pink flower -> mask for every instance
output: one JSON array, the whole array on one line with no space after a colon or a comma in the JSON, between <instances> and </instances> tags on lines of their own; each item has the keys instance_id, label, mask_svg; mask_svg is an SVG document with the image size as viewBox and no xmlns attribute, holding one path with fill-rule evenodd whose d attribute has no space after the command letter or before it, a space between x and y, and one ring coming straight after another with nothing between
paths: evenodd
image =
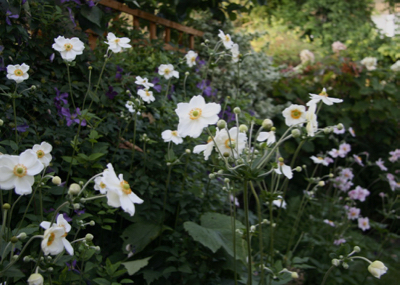
<instances>
[{"instance_id":1,"label":"pink flower","mask_svg":"<svg viewBox=\"0 0 400 285\"><path fill-rule=\"evenodd\" d=\"M359 208L358 208L353 207L349 208L347 213L348 219L353 220L359 218L360 210Z\"/></svg>"},{"instance_id":2,"label":"pink flower","mask_svg":"<svg viewBox=\"0 0 400 285\"><path fill-rule=\"evenodd\" d=\"M351 151L351 147L350 145L346 143L342 143L339 147L339 156L343 158Z\"/></svg>"},{"instance_id":3,"label":"pink flower","mask_svg":"<svg viewBox=\"0 0 400 285\"><path fill-rule=\"evenodd\" d=\"M400 183L396 182L395 177L393 174L389 173L388 172L386 176L387 178L392 191L394 191L397 189L395 188L400 188Z\"/></svg>"},{"instance_id":4,"label":"pink flower","mask_svg":"<svg viewBox=\"0 0 400 285\"><path fill-rule=\"evenodd\" d=\"M340 153L339 152L337 149L332 149L332 150L327 153L331 156L331 157L336 158L338 157Z\"/></svg>"},{"instance_id":5,"label":"pink flower","mask_svg":"<svg viewBox=\"0 0 400 285\"><path fill-rule=\"evenodd\" d=\"M343 238L341 238L337 240L334 240L334 245L339 245L346 242L347 241Z\"/></svg>"},{"instance_id":6,"label":"pink flower","mask_svg":"<svg viewBox=\"0 0 400 285\"><path fill-rule=\"evenodd\" d=\"M384 161L380 158L374 163L383 171L387 171L388 170L384 165Z\"/></svg>"},{"instance_id":7,"label":"pink flower","mask_svg":"<svg viewBox=\"0 0 400 285\"><path fill-rule=\"evenodd\" d=\"M340 130L336 127L338 126L334 126L334 128L333 132L336 134L341 134L345 133L345 127L344 127Z\"/></svg>"},{"instance_id":8,"label":"pink flower","mask_svg":"<svg viewBox=\"0 0 400 285\"><path fill-rule=\"evenodd\" d=\"M393 163L397 161L400 157L400 149L397 149L388 153L392 156L390 158L389 156L389 161L393 162Z\"/></svg>"},{"instance_id":9,"label":"pink flower","mask_svg":"<svg viewBox=\"0 0 400 285\"><path fill-rule=\"evenodd\" d=\"M341 176L347 180L352 180L354 176L354 175L351 168L345 168L343 169L342 169L340 173L339 172L340 176Z\"/></svg>"},{"instance_id":10,"label":"pink flower","mask_svg":"<svg viewBox=\"0 0 400 285\"><path fill-rule=\"evenodd\" d=\"M387 195L383 192L380 192L379 195L379 196L383 198Z\"/></svg>"},{"instance_id":11,"label":"pink flower","mask_svg":"<svg viewBox=\"0 0 400 285\"><path fill-rule=\"evenodd\" d=\"M323 222L333 227L335 227L335 223L333 221L326 219L324 220L323 221Z\"/></svg>"},{"instance_id":12,"label":"pink flower","mask_svg":"<svg viewBox=\"0 0 400 285\"><path fill-rule=\"evenodd\" d=\"M365 166L364 165L360 156L354 155L353 154L354 161L361 166Z\"/></svg>"},{"instance_id":13,"label":"pink flower","mask_svg":"<svg viewBox=\"0 0 400 285\"><path fill-rule=\"evenodd\" d=\"M346 44L345 46L342 42L338 41L335 41L332 45L332 49L334 53L338 53L342 50L346 50L347 49Z\"/></svg>"},{"instance_id":14,"label":"pink flower","mask_svg":"<svg viewBox=\"0 0 400 285\"><path fill-rule=\"evenodd\" d=\"M352 127L351 126L348 130L350 134L354 137L356 137L355 131L354 131Z\"/></svg>"},{"instance_id":15,"label":"pink flower","mask_svg":"<svg viewBox=\"0 0 400 285\"><path fill-rule=\"evenodd\" d=\"M358 200L362 202L364 202L366 198L366 197L370 195L370 192L366 189L363 188L359 186L357 186L356 189L352 190L348 193L349 197L354 200Z\"/></svg>"},{"instance_id":16,"label":"pink flower","mask_svg":"<svg viewBox=\"0 0 400 285\"><path fill-rule=\"evenodd\" d=\"M369 218L367 217L365 218L358 218L358 227L364 231L370 229L369 220Z\"/></svg>"}]
</instances>

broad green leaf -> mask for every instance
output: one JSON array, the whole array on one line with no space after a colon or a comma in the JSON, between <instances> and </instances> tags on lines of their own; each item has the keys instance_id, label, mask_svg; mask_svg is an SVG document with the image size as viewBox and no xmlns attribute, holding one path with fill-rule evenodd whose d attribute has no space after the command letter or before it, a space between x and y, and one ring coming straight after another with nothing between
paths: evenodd
<instances>
[{"instance_id":1,"label":"broad green leaf","mask_svg":"<svg viewBox=\"0 0 400 285\"><path fill-rule=\"evenodd\" d=\"M124 243L122 247L124 252L127 244L135 245L135 254L141 251L152 241L160 234L161 230L161 226L158 224L153 224L149 222L140 222L134 224L130 226L125 229L121 236L124 241Z\"/></svg>"},{"instance_id":2,"label":"broad green leaf","mask_svg":"<svg viewBox=\"0 0 400 285\"><path fill-rule=\"evenodd\" d=\"M124 265L127 270L129 275L132 275L139 271L142 268L148 265L148 261L149 261L151 257L148 257L143 259L132 261L122 263L122 265Z\"/></svg>"},{"instance_id":3,"label":"broad green leaf","mask_svg":"<svg viewBox=\"0 0 400 285\"><path fill-rule=\"evenodd\" d=\"M110 285L111 283L105 279L103 278L97 278L93 279L93 283L94 281L96 284L103 285Z\"/></svg>"}]
</instances>

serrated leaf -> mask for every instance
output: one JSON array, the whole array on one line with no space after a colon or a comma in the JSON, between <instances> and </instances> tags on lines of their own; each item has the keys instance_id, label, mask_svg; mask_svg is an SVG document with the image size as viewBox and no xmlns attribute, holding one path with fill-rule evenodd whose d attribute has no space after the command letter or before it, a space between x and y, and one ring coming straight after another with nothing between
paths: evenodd
<instances>
[{"instance_id":1,"label":"serrated leaf","mask_svg":"<svg viewBox=\"0 0 400 285\"><path fill-rule=\"evenodd\" d=\"M123 267L124 265L126 269L127 270L129 275L132 275L139 271L142 268L148 265L148 261L152 258L150 257L148 257L143 259L127 262L122 263Z\"/></svg>"}]
</instances>

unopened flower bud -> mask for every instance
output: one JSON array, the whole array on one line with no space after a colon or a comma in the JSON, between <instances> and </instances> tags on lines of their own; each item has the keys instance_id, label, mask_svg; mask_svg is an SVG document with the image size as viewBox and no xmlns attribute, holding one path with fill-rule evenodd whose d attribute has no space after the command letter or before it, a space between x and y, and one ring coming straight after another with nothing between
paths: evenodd
<instances>
[{"instance_id":1,"label":"unopened flower bud","mask_svg":"<svg viewBox=\"0 0 400 285\"><path fill-rule=\"evenodd\" d=\"M332 131L330 127L325 127L324 129L324 133L327 134L331 133L331 131Z\"/></svg>"},{"instance_id":2,"label":"unopened flower bud","mask_svg":"<svg viewBox=\"0 0 400 285\"><path fill-rule=\"evenodd\" d=\"M325 186L325 182L321 180L321 181L318 182L318 186L322 187Z\"/></svg>"},{"instance_id":3,"label":"unopened flower bud","mask_svg":"<svg viewBox=\"0 0 400 285\"><path fill-rule=\"evenodd\" d=\"M336 126L338 130L342 130L344 127L342 123L340 123Z\"/></svg>"},{"instance_id":4,"label":"unopened flower bud","mask_svg":"<svg viewBox=\"0 0 400 285\"><path fill-rule=\"evenodd\" d=\"M332 265L337 266L341 265L340 264L340 260L336 259L332 259L331 263L332 261Z\"/></svg>"},{"instance_id":5,"label":"unopened flower bud","mask_svg":"<svg viewBox=\"0 0 400 285\"><path fill-rule=\"evenodd\" d=\"M300 137L301 133L299 129L293 129L291 132L291 133L294 138Z\"/></svg>"},{"instance_id":6,"label":"unopened flower bud","mask_svg":"<svg viewBox=\"0 0 400 285\"><path fill-rule=\"evenodd\" d=\"M74 210L79 210L81 206L80 205L79 203L74 203L73 206Z\"/></svg>"},{"instance_id":7,"label":"unopened flower bud","mask_svg":"<svg viewBox=\"0 0 400 285\"><path fill-rule=\"evenodd\" d=\"M210 173L209 175L209 179L214 179L215 178L215 174L214 173Z\"/></svg>"},{"instance_id":8,"label":"unopened flower bud","mask_svg":"<svg viewBox=\"0 0 400 285\"><path fill-rule=\"evenodd\" d=\"M299 277L298 273L296 272L291 272L291 277L294 279L298 279Z\"/></svg>"},{"instance_id":9,"label":"unopened flower bud","mask_svg":"<svg viewBox=\"0 0 400 285\"><path fill-rule=\"evenodd\" d=\"M89 66L88 69L91 70L94 68L91 66Z\"/></svg>"},{"instance_id":10,"label":"unopened flower bud","mask_svg":"<svg viewBox=\"0 0 400 285\"><path fill-rule=\"evenodd\" d=\"M13 236L12 238L11 236L10 242L15 244L16 243L17 243L19 239L15 236Z\"/></svg>"},{"instance_id":11,"label":"unopened flower bud","mask_svg":"<svg viewBox=\"0 0 400 285\"><path fill-rule=\"evenodd\" d=\"M0 119L0 126L3 126L4 122L4 121Z\"/></svg>"},{"instance_id":12,"label":"unopened flower bud","mask_svg":"<svg viewBox=\"0 0 400 285\"><path fill-rule=\"evenodd\" d=\"M31 257L29 256L25 256L23 259L24 262L30 262L31 261Z\"/></svg>"},{"instance_id":13,"label":"unopened flower bud","mask_svg":"<svg viewBox=\"0 0 400 285\"><path fill-rule=\"evenodd\" d=\"M277 130L275 129L277 128L273 127L272 126L271 131L275 132Z\"/></svg>"},{"instance_id":14,"label":"unopened flower bud","mask_svg":"<svg viewBox=\"0 0 400 285\"><path fill-rule=\"evenodd\" d=\"M274 229L276 227L276 223L272 223L271 227L272 226Z\"/></svg>"},{"instance_id":15,"label":"unopened flower bud","mask_svg":"<svg viewBox=\"0 0 400 285\"><path fill-rule=\"evenodd\" d=\"M44 279L42 275L38 273L34 273L32 274L31 274L27 281L29 285L42 285L44 281Z\"/></svg>"},{"instance_id":16,"label":"unopened flower bud","mask_svg":"<svg viewBox=\"0 0 400 285\"><path fill-rule=\"evenodd\" d=\"M281 157L279 157L278 161L280 162L284 162L284 159Z\"/></svg>"},{"instance_id":17,"label":"unopened flower bud","mask_svg":"<svg viewBox=\"0 0 400 285\"><path fill-rule=\"evenodd\" d=\"M190 73L189 72L185 72L185 74L187 77Z\"/></svg>"},{"instance_id":18,"label":"unopened flower bud","mask_svg":"<svg viewBox=\"0 0 400 285\"><path fill-rule=\"evenodd\" d=\"M17 237L18 239L22 241L26 239L27 238L27 234L24 232L20 233Z\"/></svg>"},{"instance_id":19,"label":"unopened flower bud","mask_svg":"<svg viewBox=\"0 0 400 285\"><path fill-rule=\"evenodd\" d=\"M269 130L273 125L273 124L272 120L268 119L265 119L262 123L262 127L265 129Z\"/></svg>"},{"instance_id":20,"label":"unopened flower bud","mask_svg":"<svg viewBox=\"0 0 400 285\"><path fill-rule=\"evenodd\" d=\"M94 226L95 225L95 221L91 220L89 223L90 226Z\"/></svg>"},{"instance_id":21,"label":"unopened flower bud","mask_svg":"<svg viewBox=\"0 0 400 285\"><path fill-rule=\"evenodd\" d=\"M256 226L252 225L250 228L250 232L252 232L252 233L256 231Z\"/></svg>"},{"instance_id":22,"label":"unopened flower bud","mask_svg":"<svg viewBox=\"0 0 400 285\"><path fill-rule=\"evenodd\" d=\"M32 90L36 90L38 88L34 85L33 85L29 88Z\"/></svg>"},{"instance_id":23,"label":"unopened flower bud","mask_svg":"<svg viewBox=\"0 0 400 285\"><path fill-rule=\"evenodd\" d=\"M247 133L248 129L249 128L245 125L243 124L239 126L239 131L242 133Z\"/></svg>"},{"instance_id":24,"label":"unopened flower bud","mask_svg":"<svg viewBox=\"0 0 400 285\"><path fill-rule=\"evenodd\" d=\"M88 242L93 240L94 236L93 235L88 233L89 234L86 234L85 239L87 242L88 240Z\"/></svg>"},{"instance_id":25,"label":"unopened flower bud","mask_svg":"<svg viewBox=\"0 0 400 285\"><path fill-rule=\"evenodd\" d=\"M11 261L16 261L19 257L19 255L13 255L11 259Z\"/></svg>"},{"instance_id":26,"label":"unopened flower bud","mask_svg":"<svg viewBox=\"0 0 400 285\"><path fill-rule=\"evenodd\" d=\"M225 157L229 157L231 155L227 152L224 152L223 155Z\"/></svg>"},{"instance_id":27,"label":"unopened flower bud","mask_svg":"<svg viewBox=\"0 0 400 285\"><path fill-rule=\"evenodd\" d=\"M58 176L54 176L52 179L52 183L56 185L60 185L62 182L60 177Z\"/></svg>"},{"instance_id":28,"label":"unopened flower bud","mask_svg":"<svg viewBox=\"0 0 400 285\"><path fill-rule=\"evenodd\" d=\"M83 181L79 181L79 185L82 186L84 184Z\"/></svg>"},{"instance_id":29,"label":"unopened flower bud","mask_svg":"<svg viewBox=\"0 0 400 285\"><path fill-rule=\"evenodd\" d=\"M220 171L219 169L217 173L219 174L223 174L224 172L222 169Z\"/></svg>"},{"instance_id":30,"label":"unopened flower bud","mask_svg":"<svg viewBox=\"0 0 400 285\"><path fill-rule=\"evenodd\" d=\"M358 246L354 246L353 251L357 253L361 251L360 247Z\"/></svg>"},{"instance_id":31,"label":"unopened flower bud","mask_svg":"<svg viewBox=\"0 0 400 285\"><path fill-rule=\"evenodd\" d=\"M219 120L217 123L217 127L220 129L224 129L226 126L226 121L224 120Z\"/></svg>"},{"instance_id":32,"label":"unopened flower bud","mask_svg":"<svg viewBox=\"0 0 400 285\"><path fill-rule=\"evenodd\" d=\"M72 183L69 188L68 194L69 193L71 195L76 195L81 191L81 187L80 185L76 183Z\"/></svg>"},{"instance_id":33,"label":"unopened flower bud","mask_svg":"<svg viewBox=\"0 0 400 285\"><path fill-rule=\"evenodd\" d=\"M229 178L225 178L224 181L225 183L229 183L230 181L230 179Z\"/></svg>"},{"instance_id":34,"label":"unopened flower bud","mask_svg":"<svg viewBox=\"0 0 400 285\"><path fill-rule=\"evenodd\" d=\"M302 167L298 166L295 168L295 171L300 172L302 171Z\"/></svg>"},{"instance_id":35,"label":"unopened flower bud","mask_svg":"<svg viewBox=\"0 0 400 285\"><path fill-rule=\"evenodd\" d=\"M348 269L349 267L348 263L343 262L342 265L344 269Z\"/></svg>"},{"instance_id":36,"label":"unopened flower bud","mask_svg":"<svg viewBox=\"0 0 400 285\"><path fill-rule=\"evenodd\" d=\"M233 110L234 113L236 114L240 114L241 113L241 109L239 107L235 107Z\"/></svg>"},{"instance_id":37,"label":"unopened flower bud","mask_svg":"<svg viewBox=\"0 0 400 285\"><path fill-rule=\"evenodd\" d=\"M129 94L131 93L130 90L126 90L126 94L130 95Z\"/></svg>"},{"instance_id":38,"label":"unopened flower bud","mask_svg":"<svg viewBox=\"0 0 400 285\"><path fill-rule=\"evenodd\" d=\"M329 175L329 178L333 178L334 176L333 172L332 174L331 172Z\"/></svg>"},{"instance_id":39,"label":"unopened flower bud","mask_svg":"<svg viewBox=\"0 0 400 285\"><path fill-rule=\"evenodd\" d=\"M54 268L52 267L48 267L47 270L49 272L53 272Z\"/></svg>"},{"instance_id":40,"label":"unopened flower bud","mask_svg":"<svg viewBox=\"0 0 400 285\"><path fill-rule=\"evenodd\" d=\"M185 153L187 154L191 154L191 150L189 149L185 149Z\"/></svg>"},{"instance_id":41,"label":"unopened flower bud","mask_svg":"<svg viewBox=\"0 0 400 285\"><path fill-rule=\"evenodd\" d=\"M9 203L4 203L2 207L4 211L5 210L9 210L11 207Z\"/></svg>"},{"instance_id":42,"label":"unopened flower bud","mask_svg":"<svg viewBox=\"0 0 400 285\"><path fill-rule=\"evenodd\" d=\"M99 252L100 250L100 246L96 246L94 249Z\"/></svg>"}]
</instances>

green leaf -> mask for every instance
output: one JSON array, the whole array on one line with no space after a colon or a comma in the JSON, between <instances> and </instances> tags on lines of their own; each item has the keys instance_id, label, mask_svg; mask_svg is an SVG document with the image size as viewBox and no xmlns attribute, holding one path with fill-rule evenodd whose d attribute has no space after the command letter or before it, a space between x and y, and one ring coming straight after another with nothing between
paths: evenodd
<instances>
[{"instance_id":1,"label":"green leaf","mask_svg":"<svg viewBox=\"0 0 400 285\"><path fill-rule=\"evenodd\" d=\"M139 271L142 268L148 265L148 261L149 261L151 257L148 257L143 259L127 262L122 263L122 265L124 265L127 270L129 275L132 275Z\"/></svg>"},{"instance_id":2,"label":"green leaf","mask_svg":"<svg viewBox=\"0 0 400 285\"><path fill-rule=\"evenodd\" d=\"M92 280L97 284L102 285L110 285L111 283L105 279L103 278L96 278Z\"/></svg>"},{"instance_id":3,"label":"green leaf","mask_svg":"<svg viewBox=\"0 0 400 285\"><path fill-rule=\"evenodd\" d=\"M95 24L99 27L101 27L101 18L103 17L103 13L101 9L99 7L95 6L91 8L85 5L81 10L81 15L91 22Z\"/></svg>"},{"instance_id":4,"label":"green leaf","mask_svg":"<svg viewBox=\"0 0 400 285\"><path fill-rule=\"evenodd\" d=\"M73 160L72 157L66 156L62 156L61 158L67 162L70 163L72 162L72 165L78 165L78 161L74 158Z\"/></svg>"},{"instance_id":5,"label":"green leaf","mask_svg":"<svg viewBox=\"0 0 400 285\"><path fill-rule=\"evenodd\" d=\"M222 242L214 231L203 227L196 224L196 223L188 221L184 223L184 227L187 232L191 235L194 240L199 242L209 249L214 253L222 246Z\"/></svg>"},{"instance_id":6,"label":"green leaf","mask_svg":"<svg viewBox=\"0 0 400 285\"><path fill-rule=\"evenodd\" d=\"M152 241L160 234L161 230L161 226L158 224L154 224L147 222L140 222L132 225L126 228L120 237L125 240L122 248L125 250L127 244L135 245L135 254L141 251Z\"/></svg>"},{"instance_id":7,"label":"green leaf","mask_svg":"<svg viewBox=\"0 0 400 285\"><path fill-rule=\"evenodd\" d=\"M92 161L96 160L105 155L104 153L95 153L91 154L88 158L90 161Z\"/></svg>"}]
</instances>

